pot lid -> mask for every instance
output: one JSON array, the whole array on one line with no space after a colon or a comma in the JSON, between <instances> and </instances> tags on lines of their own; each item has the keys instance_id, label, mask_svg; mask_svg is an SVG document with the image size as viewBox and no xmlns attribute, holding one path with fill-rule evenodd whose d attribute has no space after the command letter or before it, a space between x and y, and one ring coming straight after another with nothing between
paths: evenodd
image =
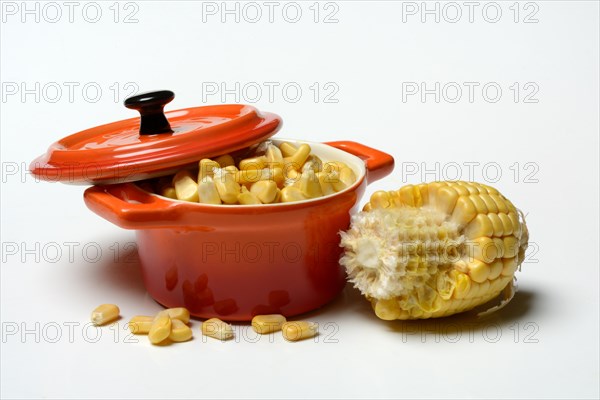
<instances>
[{"instance_id":1,"label":"pot lid","mask_svg":"<svg viewBox=\"0 0 600 400\"><path fill-rule=\"evenodd\" d=\"M52 144L47 152L32 162L30 168L33 175L42 180L55 181L72 184L104 184L130 182L169 174L185 166L193 164L204 158L208 158L231 152L253 145L274 135L282 124L281 117L271 113L259 112L255 107L237 104L206 106L163 112L164 106L174 98L174 92L164 90L140 94L126 99L124 103L126 107L140 112L141 118L133 118L91 128L68 136Z\"/></svg>"}]
</instances>

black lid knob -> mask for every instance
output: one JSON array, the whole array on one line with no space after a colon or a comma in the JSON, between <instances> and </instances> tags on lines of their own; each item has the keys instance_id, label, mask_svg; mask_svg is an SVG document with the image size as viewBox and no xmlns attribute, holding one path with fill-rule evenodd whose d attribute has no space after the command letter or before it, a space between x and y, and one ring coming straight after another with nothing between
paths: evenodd
<instances>
[{"instance_id":1,"label":"black lid knob","mask_svg":"<svg viewBox=\"0 0 600 400\"><path fill-rule=\"evenodd\" d=\"M160 91L148 92L135 95L126 99L124 102L125 107L139 111L141 116L140 131L140 135L149 135L165 133L174 133L164 113L164 106L174 99L174 92L166 90Z\"/></svg>"}]
</instances>

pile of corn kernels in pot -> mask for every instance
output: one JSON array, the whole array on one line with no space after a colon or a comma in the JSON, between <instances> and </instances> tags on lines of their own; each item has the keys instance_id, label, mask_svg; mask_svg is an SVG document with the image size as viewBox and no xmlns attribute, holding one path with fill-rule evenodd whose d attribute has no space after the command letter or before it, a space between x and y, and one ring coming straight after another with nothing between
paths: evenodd
<instances>
[{"instance_id":1,"label":"pile of corn kernels in pot","mask_svg":"<svg viewBox=\"0 0 600 400\"><path fill-rule=\"evenodd\" d=\"M286 141L277 146L270 141L265 141L257 146L233 153L222 155L213 159L203 159L199 161L197 168L182 169L173 176L164 177L151 181L146 181L139 185L148 190L169 198L191 202L209 204L242 205L255 205L293 202L317 198L342 191L356 182L357 178L355 172L345 163L338 161L324 162L312 152L311 146L305 143L296 146Z\"/></svg>"}]
</instances>

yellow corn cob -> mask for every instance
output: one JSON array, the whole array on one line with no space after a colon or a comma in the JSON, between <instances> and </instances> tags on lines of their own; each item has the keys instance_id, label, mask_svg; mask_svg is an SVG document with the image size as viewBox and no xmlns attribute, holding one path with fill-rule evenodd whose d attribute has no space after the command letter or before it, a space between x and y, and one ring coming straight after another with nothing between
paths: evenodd
<instances>
[{"instance_id":1,"label":"yellow corn cob","mask_svg":"<svg viewBox=\"0 0 600 400\"><path fill-rule=\"evenodd\" d=\"M374 193L361 212L353 217L350 229L342 234L341 244L346 250L340 261L346 268L350 280L371 302L377 316L385 320L441 317L470 310L499 296L504 289L511 290L515 271L523 260L528 241L528 232L523 216L515 206L495 189L484 184L456 181L404 186L396 191Z\"/></svg>"}]
</instances>

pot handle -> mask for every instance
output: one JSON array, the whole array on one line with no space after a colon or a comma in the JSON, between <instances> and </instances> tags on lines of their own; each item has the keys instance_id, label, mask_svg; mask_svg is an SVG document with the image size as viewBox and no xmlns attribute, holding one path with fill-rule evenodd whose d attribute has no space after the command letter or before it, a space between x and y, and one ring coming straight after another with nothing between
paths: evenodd
<instances>
[{"instance_id":1,"label":"pot handle","mask_svg":"<svg viewBox=\"0 0 600 400\"><path fill-rule=\"evenodd\" d=\"M125 183L112 185L99 185L88 188L84 193L84 200L88 208L100 216L120 227L127 229L142 229L175 226L180 214L177 210L181 204L164 200L157 196L151 195L132 183Z\"/></svg>"},{"instance_id":2,"label":"pot handle","mask_svg":"<svg viewBox=\"0 0 600 400\"><path fill-rule=\"evenodd\" d=\"M367 183L371 183L380 179L390 174L394 168L394 159L391 155L356 142L350 141L337 141L333 142L324 142L328 145L339 149L354 155L365 161L367 172Z\"/></svg>"}]
</instances>

